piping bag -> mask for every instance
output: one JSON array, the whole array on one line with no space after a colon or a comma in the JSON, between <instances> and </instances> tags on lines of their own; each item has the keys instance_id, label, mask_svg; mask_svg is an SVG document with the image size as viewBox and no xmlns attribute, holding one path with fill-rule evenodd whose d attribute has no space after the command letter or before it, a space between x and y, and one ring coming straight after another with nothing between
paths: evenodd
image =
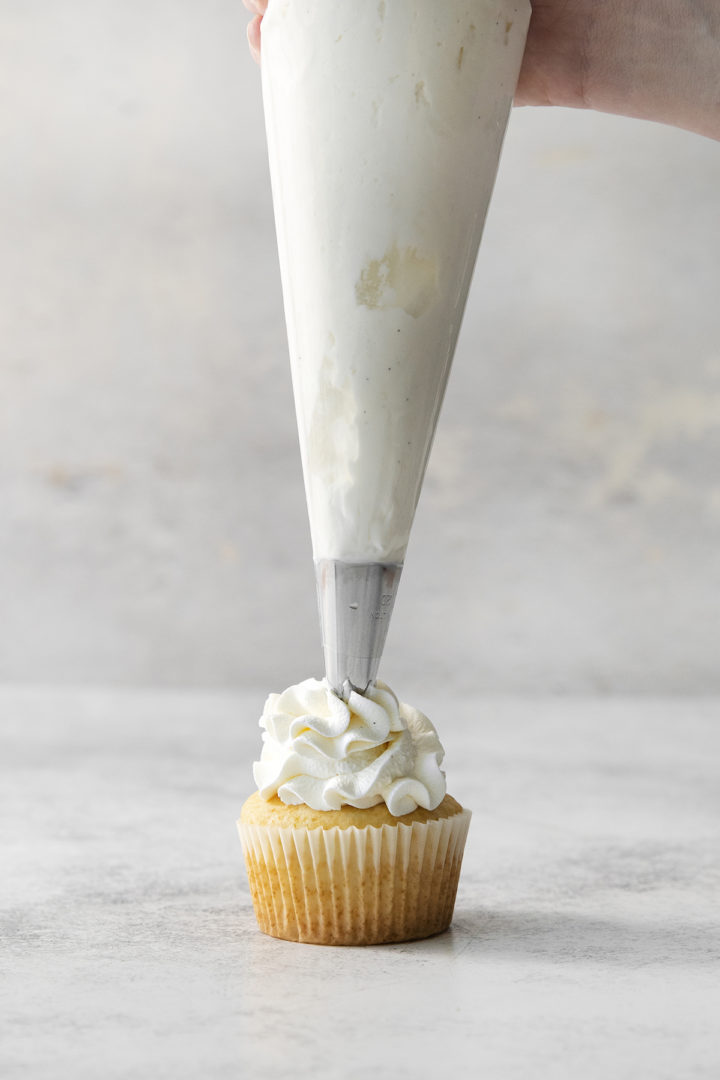
<instances>
[{"instance_id":1,"label":"piping bag","mask_svg":"<svg viewBox=\"0 0 720 1080\"><path fill-rule=\"evenodd\" d=\"M526 0L271 0L262 24L262 80L271 180L296 412L315 564L326 678L339 696L364 691L376 677L396 596L412 522L447 381L520 68L531 9Z\"/></svg>"}]
</instances>

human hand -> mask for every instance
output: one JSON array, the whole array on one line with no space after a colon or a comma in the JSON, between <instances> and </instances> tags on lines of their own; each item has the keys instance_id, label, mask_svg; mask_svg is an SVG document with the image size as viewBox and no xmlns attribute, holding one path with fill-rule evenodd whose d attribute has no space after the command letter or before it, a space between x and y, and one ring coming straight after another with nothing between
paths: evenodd
<instances>
[{"instance_id":1,"label":"human hand","mask_svg":"<svg viewBox=\"0 0 720 1080\"><path fill-rule=\"evenodd\" d=\"M720 139L720 2L711 0L604 0L532 0L533 12L515 101L516 105L554 105L586 108L665 123Z\"/></svg>"},{"instance_id":2,"label":"human hand","mask_svg":"<svg viewBox=\"0 0 720 1080\"><path fill-rule=\"evenodd\" d=\"M515 105L550 105L587 108L670 124L720 140L720 1L710 0L620 0L531 0L533 9L515 101ZM254 16L247 29L251 53L259 63L262 18L269 0L243 0Z\"/></svg>"},{"instance_id":3,"label":"human hand","mask_svg":"<svg viewBox=\"0 0 720 1080\"><path fill-rule=\"evenodd\" d=\"M260 61L260 44L262 16L263 16L267 7L268 0L243 0L244 4L248 10L252 12L254 16L248 25L247 32L249 48L254 59L259 63Z\"/></svg>"}]
</instances>

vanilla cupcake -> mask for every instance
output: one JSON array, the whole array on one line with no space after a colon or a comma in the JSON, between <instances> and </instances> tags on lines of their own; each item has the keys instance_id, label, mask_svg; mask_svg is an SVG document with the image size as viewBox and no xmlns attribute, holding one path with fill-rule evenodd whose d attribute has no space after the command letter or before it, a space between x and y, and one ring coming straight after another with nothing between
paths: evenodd
<instances>
[{"instance_id":1,"label":"vanilla cupcake","mask_svg":"<svg viewBox=\"0 0 720 1080\"><path fill-rule=\"evenodd\" d=\"M438 933L450 925L470 814L446 793L445 777L440 767L444 754L434 727L421 712L400 703L390 689L382 683L373 684L364 695L352 691L347 702L338 697L325 682L311 679L267 699L261 722L264 743L260 761L253 766L258 792L244 804L238 826L243 846L254 909L261 930L278 938L323 944L354 945L408 940Z\"/></svg>"}]
</instances>

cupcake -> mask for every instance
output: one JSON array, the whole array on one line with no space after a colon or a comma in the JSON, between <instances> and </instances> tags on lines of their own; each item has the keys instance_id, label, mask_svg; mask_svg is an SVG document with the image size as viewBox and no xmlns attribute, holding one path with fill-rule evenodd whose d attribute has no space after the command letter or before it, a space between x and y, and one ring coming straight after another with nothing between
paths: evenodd
<instances>
[{"instance_id":1,"label":"cupcake","mask_svg":"<svg viewBox=\"0 0 720 1080\"><path fill-rule=\"evenodd\" d=\"M401 703L383 683L372 684L364 694L352 691L345 702L323 681L309 679L267 699L260 723L263 730L263 751L253 770L258 791L245 802L238 824L256 917L262 931L287 940L333 945L356 945L403 941L439 933L450 925L470 816L446 791L445 777L440 767L444 753L432 723L420 711Z\"/></svg>"}]
</instances>

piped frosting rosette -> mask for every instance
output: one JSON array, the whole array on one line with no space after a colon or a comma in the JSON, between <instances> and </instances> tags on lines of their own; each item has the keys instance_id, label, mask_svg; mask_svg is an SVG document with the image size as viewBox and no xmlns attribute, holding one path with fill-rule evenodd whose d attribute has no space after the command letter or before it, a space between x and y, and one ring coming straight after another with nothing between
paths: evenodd
<instances>
[{"instance_id":1,"label":"piped frosting rosette","mask_svg":"<svg viewBox=\"0 0 720 1080\"><path fill-rule=\"evenodd\" d=\"M415 708L401 703L385 683L375 683L363 695L352 691L347 702L336 695L324 680L309 679L267 698L260 724L264 731L261 757L252 770L260 795L267 800L275 795L288 805L305 804L315 810L337 810L346 805L365 810L384 801L391 815L400 817L419 808L434 810L446 796L445 776L440 766L445 754L431 721Z\"/></svg>"}]
</instances>

